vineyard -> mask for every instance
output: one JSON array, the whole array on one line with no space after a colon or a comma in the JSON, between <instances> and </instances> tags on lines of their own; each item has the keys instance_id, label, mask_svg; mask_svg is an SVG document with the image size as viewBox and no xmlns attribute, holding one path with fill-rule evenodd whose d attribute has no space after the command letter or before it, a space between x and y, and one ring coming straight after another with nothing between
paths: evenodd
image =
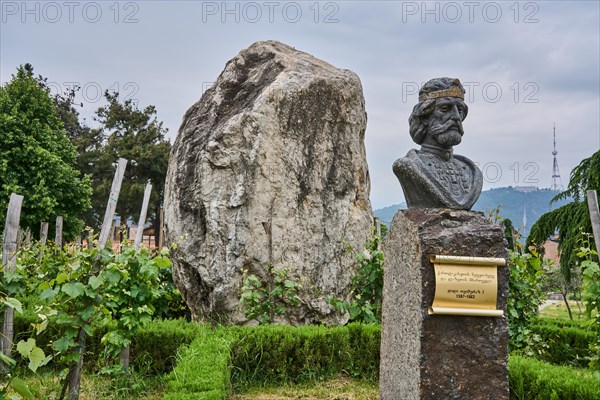
<instances>
[{"instance_id":1,"label":"vineyard","mask_svg":"<svg viewBox=\"0 0 600 400\"><path fill-rule=\"evenodd\" d=\"M62 246L62 217L57 217L55 242L47 242L48 223L42 222L40 241L32 242L28 231L23 238L19 228L19 220L23 196L13 194L9 202L4 233L2 288L2 302L4 310L1 359L3 368L9 378L3 391L5 395L9 387L25 398L34 398L24 381L14 375L13 370L18 366L12 350L15 346L18 355L28 362L28 369L34 372L51 362L63 382L58 399L78 399L87 340L100 330L104 330L100 340L106 362L102 370L112 371L117 364L120 371L128 371L130 361L130 345L133 337L140 328L148 325L153 317L167 316L169 305L181 301L172 282L168 249L152 252L141 245L143 228L138 230L134 241L122 240L118 246L108 245L113 228L113 218L127 161L121 158L116 169L101 231L98 235L89 229L84 242L79 238L73 243ZM19 336L26 336L14 344L14 311L34 317L28 330L19 332ZM147 184L138 226L144 227L151 187ZM40 345L41 340L47 344L46 349Z\"/></svg>"}]
</instances>

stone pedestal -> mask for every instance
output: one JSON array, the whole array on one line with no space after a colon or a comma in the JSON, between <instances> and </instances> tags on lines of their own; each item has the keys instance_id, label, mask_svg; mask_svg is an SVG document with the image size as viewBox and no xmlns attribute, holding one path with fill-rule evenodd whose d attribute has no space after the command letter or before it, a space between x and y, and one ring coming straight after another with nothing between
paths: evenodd
<instances>
[{"instance_id":1,"label":"stone pedestal","mask_svg":"<svg viewBox=\"0 0 600 400\"><path fill-rule=\"evenodd\" d=\"M386 261L385 265L380 377L380 400L408 400L419 399L444 400L457 399L476 400L481 399L508 400L508 331L506 313L509 271L507 267L498 267L498 288L497 309L504 311L504 317L489 317L434 315L427 314L435 295L434 267L428 256L441 255L507 258L506 245L501 227L489 223L481 213L443 209L413 209L400 211L394 217L385 245Z\"/></svg>"}]
</instances>

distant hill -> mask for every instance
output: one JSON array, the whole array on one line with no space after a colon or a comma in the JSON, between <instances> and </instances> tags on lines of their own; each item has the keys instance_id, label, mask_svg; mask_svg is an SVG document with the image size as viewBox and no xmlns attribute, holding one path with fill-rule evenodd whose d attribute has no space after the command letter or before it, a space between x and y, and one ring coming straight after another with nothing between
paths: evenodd
<instances>
[{"instance_id":1,"label":"distant hill","mask_svg":"<svg viewBox=\"0 0 600 400\"><path fill-rule=\"evenodd\" d=\"M506 187L490 189L482 192L479 198L472 209L476 211L481 211L487 214L500 206L500 216L505 219L507 218L511 220L516 229L523 226L523 217L525 212L526 220L527 234L532 226L542 214L559 207L571 201L572 200L564 200L558 201L550 205L551 199L560 192L547 189L539 189L535 187ZM381 222L389 226L397 210L406 208L406 204L402 203L379 209L374 211L374 215L380 218Z\"/></svg>"},{"instance_id":2,"label":"distant hill","mask_svg":"<svg viewBox=\"0 0 600 400\"><path fill-rule=\"evenodd\" d=\"M381 222L389 227L394 216L398 209L406 209L407 207L405 202L393 205L376 210L373 212L375 217L379 217Z\"/></svg>"}]
</instances>

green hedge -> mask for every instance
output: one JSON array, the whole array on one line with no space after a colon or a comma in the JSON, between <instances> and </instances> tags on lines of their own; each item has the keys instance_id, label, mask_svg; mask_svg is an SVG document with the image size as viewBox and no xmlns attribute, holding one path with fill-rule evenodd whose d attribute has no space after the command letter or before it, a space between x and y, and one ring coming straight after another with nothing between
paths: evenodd
<instances>
[{"instance_id":1,"label":"green hedge","mask_svg":"<svg viewBox=\"0 0 600 400\"><path fill-rule=\"evenodd\" d=\"M581 322L561 319L540 318L535 320L530 327L533 334L538 334L547 346L541 353L537 353L535 357L540 360L559 365L569 365L584 368L588 366L590 356L592 355L590 351L590 344L594 343L600 333L590 328L581 328Z\"/></svg>"},{"instance_id":2,"label":"green hedge","mask_svg":"<svg viewBox=\"0 0 600 400\"><path fill-rule=\"evenodd\" d=\"M600 399L600 378L591 370L579 369L549 364L544 362L519 356L510 356L509 361L509 374L511 394L511 399L520 400L591 400Z\"/></svg>"},{"instance_id":3,"label":"green hedge","mask_svg":"<svg viewBox=\"0 0 600 400\"><path fill-rule=\"evenodd\" d=\"M550 325L558 327L573 328L580 328L586 330L597 330L597 326L595 324L588 327L582 328L582 325L584 321L580 320L572 320L561 318L538 317L532 320L532 325Z\"/></svg>"},{"instance_id":4,"label":"green hedge","mask_svg":"<svg viewBox=\"0 0 600 400\"><path fill-rule=\"evenodd\" d=\"M181 346L191 344L200 333L204 332L203 326L181 319L176 320L162 320L154 321L146 327L139 330L133 338L131 346L131 365L137 370L141 370L157 375L171 372L177 363L177 356L178 350Z\"/></svg>"},{"instance_id":5,"label":"green hedge","mask_svg":"<svg viewBox=\"0 0 600 400\"><path fill-rule=\"evenodd\" d=\"M598 332L572 327L559 327L549 324L542 325L531 325L532 332L540 335L543 341L548 346L541 354L535 355L538 359L558 365L570 365L583 368L587 367L589 363L590 351L589 345L597 340Z\"/></svg>"},{"instance_id":6,"label":"green hedge","mask_svg":"<svg viewBox=\"0 0 600 400\"><path fill-rule=\"evenodd\" d=\"M249 328L228 328L228 335L231 342L233 381L238 387L249 383L278 383L285 382L296 383L304 381L321 380L343 372L355 377L376 380L378 376L381 327L373 325L350 324L349 326L328 327L320 326L304 326L300 327L280 326L261 326Z\"/></svg>"},{"instance_id":7,"label":"green hedge","mask_svg":"<svg viewBox=\"0 0 600 400\"><path fill-rule=\"evenodd\" d=\"M356 378L378 380L381 327L377 325L350 324L344 327L302 326L219 327L215 328L179 320L153 321L137 333L132 342L132 367L158 374L167 373L178 363L168 377L166 400L202 399L207 400L223 400L231 390L250 385L292 383L323 380L337 374L344 373ZM600 399L600 380L592 371L553 365L536 360L511 355L509 363L511 399ZM573 322L538 319L532 326L533 331L541 335L550 347L544 356L549 362L576 365L586 365L587 344L596 337L597 332L578 328ZM100 349L99 339L103 332L98 332L88 342L87 360L97 360ZM30 332L29 323L33 321L33 316L15 316L15 332ZM39 344L45 343L42 337L37 339Z\"/></svg>"},{"instance_id":8,"label":"green hedge","mask_svg":"<svg viewBox=\"0 0 600 400\"><path fill-rule=\"evenodd\" d=\"M315 326L289 327L291 326L223 327L211 329L207 327L193 343L182 352L181 359L169 377L167 393L164 400L204 399L224 399L232 386L238 390L247 385L293 383L309 381L319 381L341 373L347 373L356 378L378 379L381 327L374 325L351 324L347 326L331 327Z\"/></svg>"},{"instance_id":9,"label":"green hedge","mask_svg":"<svg viewBox=\"0 0 600 400\"><path fill-rule=\"evenodd\" d=\"M224 399L230 387L237 391L248 385L292 383L323 380L340 373L346 373L357 378L377 379L378 375L381 327L374 325L349 324L349 326L331 328L316 326L293 327L283 326L233 327L205 328L204 335L191 345L174 371L168 386L168 394L163 398L169 400L202 399ZM511 355L509 362L511 399L553 399L594 400L600 398L600 381L593 371L553 365L536 360ZM226 372L231 370L231 378Z\"/></svg>"}]
</instances>

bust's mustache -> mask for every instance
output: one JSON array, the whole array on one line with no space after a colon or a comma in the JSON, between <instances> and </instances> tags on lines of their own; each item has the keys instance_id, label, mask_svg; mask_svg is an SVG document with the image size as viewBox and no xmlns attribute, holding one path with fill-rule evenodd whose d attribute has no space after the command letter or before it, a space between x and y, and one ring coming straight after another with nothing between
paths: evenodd
<instances>
[{"instance_id":1,"label":"bust's mustache","mask_svg":"<svg viewBox=\"0 0 600 400\"><path fill-rule=\"evenodd\" d=\"M429 127L430 133L435 137L447 132L452 128L456 128L456 129L461 136L465 133L464 132L461 121L450 120L443 124L434 123Z\"/></svg>"}]
</instances>

